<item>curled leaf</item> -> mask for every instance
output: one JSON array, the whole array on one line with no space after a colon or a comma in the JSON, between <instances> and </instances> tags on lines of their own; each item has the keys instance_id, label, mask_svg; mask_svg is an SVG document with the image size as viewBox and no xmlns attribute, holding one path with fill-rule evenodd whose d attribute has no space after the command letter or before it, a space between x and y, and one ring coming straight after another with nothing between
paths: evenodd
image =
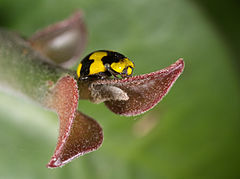
<instances>
[{"instance_id":1,"label":"curled leaf","mask_svg":"<svg viewBox=\"0 0 240 179\"><path fill-rule=\"evenodd\" d=\"M72 66L80 56L82 52L86 45L87 35L85 24L84 25L82 12L79 11L69 18L63 21L57 23L39 31L30 38L29 41L33 48L39 51L43 55L47 57L55 63L60 65L66 67Z\"/></svg>"},{"instance_id":2,"label":"curled leaf","mask_svg":"<svg viewBox=\"0 0 240 179\"><path fill-rule=\"evenodd\" d=\"M74 120L73 121L70 132L68 136L65 141L60 141L58 142L62 143L62 147L56 150L53 156L47 166L49 168L53 168L61 166L71 161L75 158L89 152L96 150L101 146L103 139L103 134L101 126L93 119L89 117L78 111L76 111Z\"/></svg>"},{"instance_id":3,"label":"curled leaf","mask_svg":"<svg viewBox=\"0 0 240 179\"><path fill-rule=\"evenodd\" d=\"M128 116L138 115L147 111L154 107L167 93L176 80L182 72L184 68L184 63L182 59L180 59L170 66L164 69L154 72L147 74L132 77L123 79L111 80L100 80L93 82L91 90L93 91L99 88L102 89L107 89L115 87L127 94L128 98L124 100L120 100L115 97L115 99L111 98L110 100L106 98L101 101L105 101L105 105L112 111L117 114ZM109 90L101 91L97 91L103 93L102 96L109 92ZM113 96L120 94L112 94Z\"/></svg>"},{"instance_id":4,"label":"curled leaf","mask_svg":"<svg viewBox=\"0 0 240 179\"><path fill-rule=\"evenodd\" d=\"M46 106L56 111L59 117L60 122L58 142L54 154L51 159L47 167L52 168L62 166L74 158L83 154L97 149L101 145L103 138L102 134L102 130L100 126L96 121L89 117L76 110L78 105L78 89L76 80L70 76L65 76L60 79L52 90L49 94L46 99Z\"/></svg>"}]
</instances>

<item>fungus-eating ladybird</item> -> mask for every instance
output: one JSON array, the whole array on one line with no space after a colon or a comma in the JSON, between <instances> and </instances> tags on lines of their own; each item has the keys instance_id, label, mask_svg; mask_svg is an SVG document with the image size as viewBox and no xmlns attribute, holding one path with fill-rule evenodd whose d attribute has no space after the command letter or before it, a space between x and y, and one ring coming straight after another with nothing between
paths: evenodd
<instances>
[{"instance_id":1,"label":"fungus-eating ladybird","mask_svg":"<svg viewBox=\"0 0 240 179\"><path fill-rule=\"evenodd\" d=\"M78 66L77 71L77 75L79 79L86 79L90 77L93 78L104 78L109 77L113 75L117 79L119 74L122 78L128 77L132 75L133 69L135 67L133 62L123 55L117 52L105 50L99 50L93 52L88 55L82 60Z\"/></svg>"}]
</instances>

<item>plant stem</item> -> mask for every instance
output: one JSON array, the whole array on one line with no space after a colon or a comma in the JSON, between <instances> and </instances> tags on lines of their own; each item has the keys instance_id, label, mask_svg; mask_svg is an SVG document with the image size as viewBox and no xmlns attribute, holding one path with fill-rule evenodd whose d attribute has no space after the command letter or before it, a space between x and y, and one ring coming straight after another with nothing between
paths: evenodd
<instances>
[{"instance_id":1,"label":"plant stem","mask_svg":"<svg viewBox=\"0 0 240 179\"><path fill-rule=\"evenodd\" d=\"M74 76L74 72L48 62L49 60L33 49L24 39L20 38L17 34L0 29L0 86L7 87L16 90L38 102L43 103L44 98L49 91L49 89L63 76L68 75Z\"/></svg>"}]
</instances>

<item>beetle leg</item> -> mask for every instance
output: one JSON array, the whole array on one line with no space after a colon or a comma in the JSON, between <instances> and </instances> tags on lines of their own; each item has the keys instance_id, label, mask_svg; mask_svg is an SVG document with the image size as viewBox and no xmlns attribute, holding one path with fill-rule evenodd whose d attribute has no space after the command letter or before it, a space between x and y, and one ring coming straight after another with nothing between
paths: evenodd
<instances>
[{"instance_id":1,"label":"beetle leg","mask_svg":"<svg viewBox=\"0 0 240 179\"><path fill-rule=\"evenodd\" d=\"M110 75L105 72L101 72L96 75L98 76L102 79L109 77Z\"/></svg>"}]
</instances>

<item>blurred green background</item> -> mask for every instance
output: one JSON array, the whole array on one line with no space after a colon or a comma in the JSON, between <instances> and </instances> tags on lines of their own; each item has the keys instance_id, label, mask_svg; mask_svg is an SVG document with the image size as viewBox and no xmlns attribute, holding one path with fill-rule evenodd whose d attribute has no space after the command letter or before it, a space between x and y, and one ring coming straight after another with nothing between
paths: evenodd
<instances>
[{"instance_id":1,"label":"blurred green background","mask_svg":"<svg viewBox=\"0 0 240 179\"><path fill-rule=\"evenodd\" d=\"M93 179L152 179L156 179L240 178L240 141L240 109L239 59L240 51L239 2L232 0L222 3L217 1L163 0L123 0L119 1L107 0L36 0L0 0L0 26L4 27L28 37L37 30L69 16L78 9L82 9L85 14L85 19L89 35L88 44L83 56L94 50L101 49L111 49L121 52L133 60L136 66L135 74L141 74L157 70L165 67L176 61L180 57L184 57L186 65L184 73L177 81L167 96L155 108L141 116L127 118L113 114L102 104L96 105L86 101L80 101L78 109L96 119L102 125L104 132L104 141L102 147L97 151L86 155L75 160L62 168L52 170L45 167L54 150L57 139L58 129L58 120L56 115L27 100L1 92L0 97L0 179L31 179L35 178L44 179L72 178Z\"/></svg>"}]
</instances>

